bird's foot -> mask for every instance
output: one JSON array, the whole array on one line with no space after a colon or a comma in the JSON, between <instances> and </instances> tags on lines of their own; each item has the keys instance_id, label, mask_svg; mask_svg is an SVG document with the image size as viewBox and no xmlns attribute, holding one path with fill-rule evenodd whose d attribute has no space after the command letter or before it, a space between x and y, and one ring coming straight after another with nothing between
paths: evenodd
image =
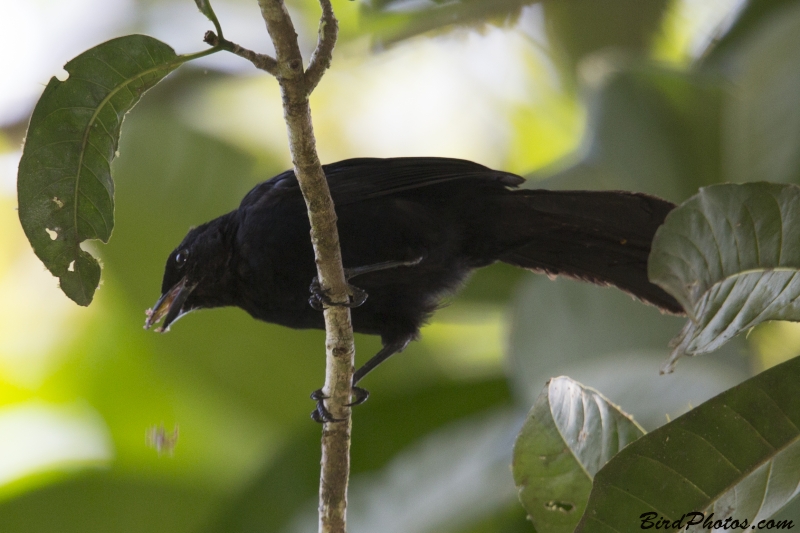
<instances>
[{"instance_id":1,"label":"bird's foot","mask_svg":"<svg viewBox=\"0 0 800 533\"><path fill-rule=\"evenodd\" d=\"M353 386L352 391L353 402L346 404L346 406L350 407L362 404L368 399L370 394L369 391L361 387Z\"/></svg>"},{"instance_id":2,"label":"bird's foot","mask_svg":"<svg viewBox=\"0 0 800 533\"><path fill-rule=\"evenodd\" d=\"M343 421L345 419L339 418L335 418L330 412L324 404L324 401L330 397L324 395L322 389L318 389L311 394L311 399L316 401L317 405L315 409L311 414L311 418L318 423L335 422ZM353 402L344 405L350 407L362 404L368 399L370 392L360 387L352 386L352 392Z\"/></svg>"},{"instance_id":3,"label":"bird's foot","mask_svg":"<svg viewBox=\"0 0 800 533\"><path fill-rule=\"evenodd\" d=\"M309 289L311 296L309 299L309 303L314 310L323 311L325 307L335 307L333 306L353 308L361 306L368 299L368 293L362 289L348 284L348 291L349 301L342 303L332 301L328 294L327 290L323 289L319 281L318 277L314 277Z\"/></svg>"},{"instance_id":4,"label":"bird's foot","mask_svg":"<svg viewBox=\"0 0 800 533\"><path fill-rule=\"evenodd\" d=\"M318 423L326 423L343 421L344 419L335 418L326 407L323 401L330 397L324 395L324 394L321 388L311 393L311 399L316 401L317 405L315 409L311 414L311 418Z\"/></svg>"}]
</instances>

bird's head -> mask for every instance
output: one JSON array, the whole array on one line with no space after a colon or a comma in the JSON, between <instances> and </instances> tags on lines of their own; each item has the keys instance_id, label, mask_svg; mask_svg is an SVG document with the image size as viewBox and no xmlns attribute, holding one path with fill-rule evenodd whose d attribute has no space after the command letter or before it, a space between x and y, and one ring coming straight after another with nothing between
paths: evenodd
<instances>
[{"instance_id":1,"label":"bird's head","mask_svg":"<svg viewBox=\"0 0 800 533\"><path fill-rule=\"evenodd\" d=\"M171 324L186 314L197 309L227 305L231 295L228 285L231 278L230 265L234 249L231 213L190 230L179 246L172 251L167 259L162 283L161 296L152 309L146 311L147 317L144 328L148 329L164 318L164 322L156 331L167 332Z\"/></svg>"}]
</instances>

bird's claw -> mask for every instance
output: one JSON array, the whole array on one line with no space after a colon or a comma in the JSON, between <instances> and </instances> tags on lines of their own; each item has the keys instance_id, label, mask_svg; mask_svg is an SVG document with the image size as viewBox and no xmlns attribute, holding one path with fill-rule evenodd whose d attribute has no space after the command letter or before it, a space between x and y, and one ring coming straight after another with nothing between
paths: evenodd
<instances>
[{"instance_id":1,"label":"bird's claw","mask_svg":"<svg viewBox=\"0 0 800 533\"><path fill-rule=\"evenodd\" d=\"M326 407L324 404L324 400L330 398L324 394L321 389L316 390L310 395L311 399L316 401L317 405L315 409L311 414L311 418L318 423L326 423L342 421L346 419L335 418Z\"/></svg>"},{"instance_id":2,"label":"bird's claw","mask_svg":"<svg viewBox=\"0 0 800 533\"><path fill-rule=\"evenodd\" d=\"M318 423L326 423L343 421L345 419L339 418L335 418L330 412L324 404L324 400L330 398L323 393L322 389L318 389L310 395L311 399L317 401L317 406L311 414L311 418ZM344 405L350 407L362 404L369 398L370 393L364 388L353 386L352 389L353 402Z\"/></svg>"},{"instance_id":3,"label":"bird's claw","mask_svg":"<svg viewBox=\"0 0 800 533\"><path fill-rule=\"evenodd\" d=\"M326 290L322 288L318 278L316 276L312 281L309 290L311 294L309 301L310 306L316 310L323 311L325 307L341 307L354 308L363 305L366 301L368 297L368 293L362 289L349 284L348 285L349 301L342 303L332 301L329 296Z\"/></svg>"},{"instance_id":4,"label":"bird's claw","mask_svg":"<svg viewBox=\"0 0 800 533\"><path fill-rule=\"evenodd\" d=\"M352 389L352 395L355 399L350 403L346 404L347 407L350 407L362 404L368 399L370 394L369 391L361 387L353 386Z\"/></svg>"}]
</instances>

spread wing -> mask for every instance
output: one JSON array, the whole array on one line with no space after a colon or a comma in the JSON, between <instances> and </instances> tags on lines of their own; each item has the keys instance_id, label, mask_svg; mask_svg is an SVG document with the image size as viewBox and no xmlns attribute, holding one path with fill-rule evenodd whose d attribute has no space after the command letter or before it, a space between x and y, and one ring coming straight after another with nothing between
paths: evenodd
<instances>
[{"instance_id":1,"label":"spread wing","mask_svg":"<svg viewBox=\"0 0 800 533\"><path fill-rule=\"evenodd\" d=\"M335 205L343 205L455 180L474 179L496 182L509 187L516 187L525 181L522 177L506 172L497 171L476 163L459 159L428 157L409 157L405 158L362 158L350 159L323 166ZM267 196L277 195L284 192L296 193L299 188L293 171L289 170L269 180L258 185L246 195L240 207L246 207L255 203Z\"/></svg>"}]
</instances>

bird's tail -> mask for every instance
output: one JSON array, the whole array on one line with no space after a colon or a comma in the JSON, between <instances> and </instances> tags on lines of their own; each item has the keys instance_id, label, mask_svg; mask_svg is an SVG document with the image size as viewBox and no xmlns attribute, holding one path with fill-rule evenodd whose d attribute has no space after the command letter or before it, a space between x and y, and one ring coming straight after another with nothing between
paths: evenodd
<instances>
[{"instance_id":1,"label":"bird's tail","mask_svg":"<svg viewBox=\"0 0 800 533\"><path fill-rule=\"evenodd\" d=\"M648 195L617 191L574 191L516 190L501 199L500 226L496 229L501 245L497 258L509 264L553 275L564 275L602 285L613 285L646 302L672 313L683 313L683 309L674 298L647 279L647 261L655 231L662 223L674 204Z\"/></svg>"}]
</instances>

